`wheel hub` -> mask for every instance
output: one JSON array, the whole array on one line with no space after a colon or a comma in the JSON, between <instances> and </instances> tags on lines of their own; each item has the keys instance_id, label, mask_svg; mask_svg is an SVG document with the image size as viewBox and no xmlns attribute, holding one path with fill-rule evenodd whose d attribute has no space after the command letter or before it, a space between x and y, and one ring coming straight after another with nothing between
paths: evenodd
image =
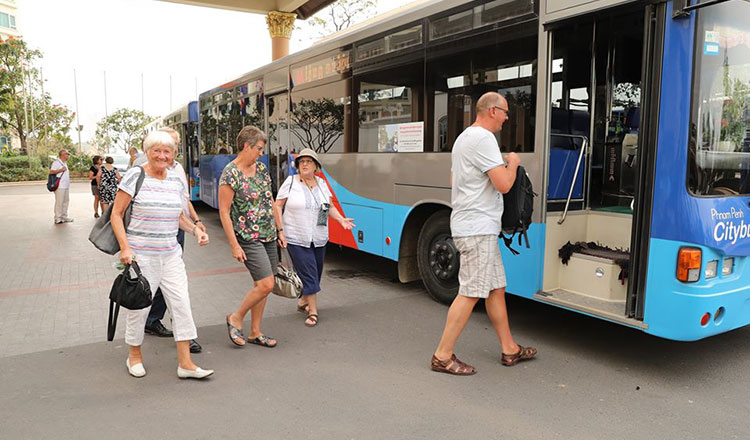
<instances>
[{"instance_id":1,"label":"wheel hub","mask_svg":"<svg viewBox=\"0 0 750 440\"><path fill-rule=\"evenodd\" d=\"M457 276L459 264L458 256L458 252L452 240L449 236L440 236L435 239L430 247L429 258L430 267L436 278L443 282L447 282L453 279Z\"/></svg>"}]
</instances>

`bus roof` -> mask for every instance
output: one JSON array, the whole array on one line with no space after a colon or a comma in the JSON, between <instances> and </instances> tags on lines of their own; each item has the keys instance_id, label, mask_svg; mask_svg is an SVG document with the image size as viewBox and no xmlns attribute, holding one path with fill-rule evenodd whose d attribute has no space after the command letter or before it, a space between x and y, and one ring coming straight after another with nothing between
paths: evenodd
<instances>
[{"instance_id":1,"label":"bus roof","mask_svg":"<svg viewBox=\"0 0 750 440\"><path fill-rule=\"evenodd\" d=\"M377 35L390 29L416 22L426 17L458 7L474 3L468 0L417 0L404 6L385 13L323 38L310 47L250 71L223 84L199 94L201 101L205 98L260 78L267 72L282 68L308 59L335 49L341 48Z\"/></svg>"}]
</instances>

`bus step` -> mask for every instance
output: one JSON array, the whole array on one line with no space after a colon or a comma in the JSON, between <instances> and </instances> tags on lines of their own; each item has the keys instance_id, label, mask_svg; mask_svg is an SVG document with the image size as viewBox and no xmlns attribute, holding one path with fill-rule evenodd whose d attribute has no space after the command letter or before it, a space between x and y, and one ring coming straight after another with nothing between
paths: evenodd
<instances>
[{"instance_id":1,"label":"bus step","mask_svg":"<svg viewBox=\"0 0 750 440\"><path fill-rule=\"evenodd\" d=\"M538 301L555 305L568 309L585 313L618 323L637 328L644 329L648 328L648 325L641 321L626 317L625 314L625 301L607 301L587 296L574 292L562 289L554 289L547 291L541 291L533 296Z\"/></svg>"}]
</instances>

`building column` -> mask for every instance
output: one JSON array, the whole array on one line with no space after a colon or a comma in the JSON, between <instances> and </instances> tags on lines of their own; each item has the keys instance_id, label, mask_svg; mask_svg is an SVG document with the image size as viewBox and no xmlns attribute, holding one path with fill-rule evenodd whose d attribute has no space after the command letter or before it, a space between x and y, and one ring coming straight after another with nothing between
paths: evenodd
<instances>
[{"instance_id":1,"label":"building column","mask_svg":"<svg viewBox=\"0 0 750 440\"><path fill-rule=\"evenodd\" d=\"M272 62L289 54L289 42L297 15L296 13L289 13L274 11L270 11L266 17L267 24L272 41Z\"/></svg>"}]
</instances>

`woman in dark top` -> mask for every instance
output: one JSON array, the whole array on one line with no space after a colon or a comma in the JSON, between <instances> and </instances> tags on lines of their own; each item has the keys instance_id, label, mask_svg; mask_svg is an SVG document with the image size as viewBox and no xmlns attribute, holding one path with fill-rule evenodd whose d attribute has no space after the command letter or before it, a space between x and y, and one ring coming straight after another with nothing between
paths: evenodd
<instances>
[{"instance_id":1,"label":"woman in dark top","mask_svg":"<svg viewBox=\"0 0 750 440\"><path fill-rule=\"evenodd\" d=\"M114 159L108 155L105 160L105 164L101 167L97 177L99 188L101 203L103 212L113 203L121 177L118 171L113 165Z\"/></svg>"},{"instance_id":2,"label":"woman in dark top","mask_svg":"<svg viewBox=\"0 0 750 440\"><path fill-rule=\"evenodd\" d=\"M89 171L89 179L90 179L92 195L94 196L94 217L99 219L99 214L98 209L100 205L100 197L99 190L96 177L97 177L102 161L102 157L96 154L92 159L92 165ZM102 211L103 214L103 208Z\"/></svg>"}]
</instances>

